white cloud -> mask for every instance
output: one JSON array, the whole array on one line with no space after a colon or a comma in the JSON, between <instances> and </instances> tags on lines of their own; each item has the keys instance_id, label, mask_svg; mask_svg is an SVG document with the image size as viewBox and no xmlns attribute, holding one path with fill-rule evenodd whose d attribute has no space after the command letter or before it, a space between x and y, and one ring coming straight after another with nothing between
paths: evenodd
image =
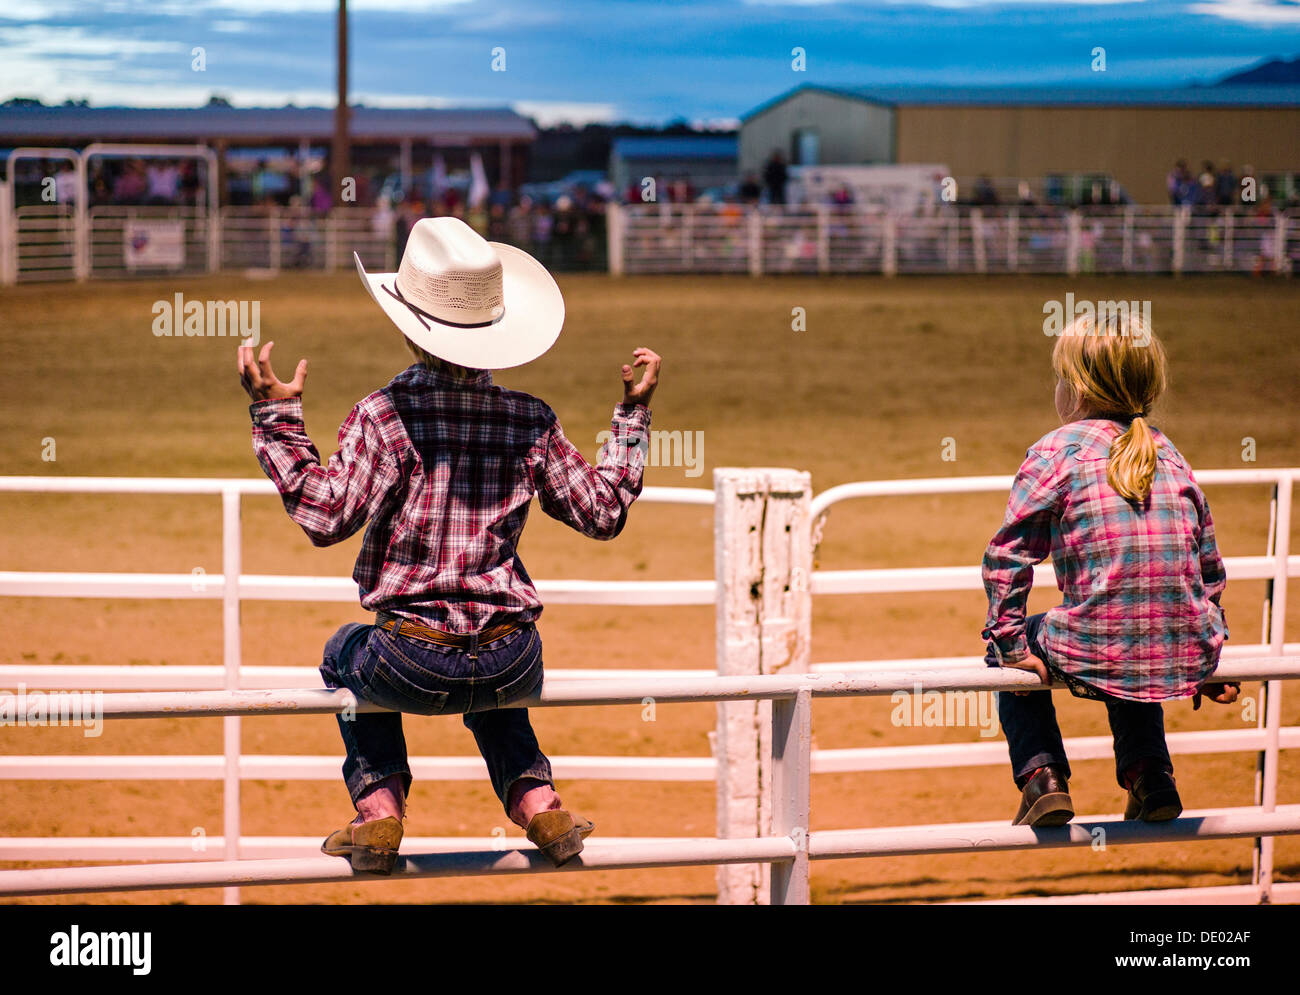
<instances>
[{"instance_id":1,"label":"white cloud","mask_svg":"<svg viewBox=\"0 0 1300 995\"><path fill-rule=\"evenodd\" d=\"M1293 24L1300 25L1300 4L1293 2L1274 2L1274 0L1204 0L1204 2L1194 3L1188 8L1193 12L1249 24Z\"/></svg>"},{"instance_id":2,"label":"white cloud","mask_svg":"<svg viewBox=\"0 0 1300 995\"><path fill-rule=\"evenodd\" d=\"M515 101L509 105L519 113L532 118L543 127L565 122L580 126L589 123L600 123L614 120L616 113L616 105L612 103L596 103L553 101Z\"/></svg>"},{"instance_id":3,"label":"white cloud","mask_svg":"<svg viewBox=\"0 0 1300 995\"><path fill-rule=\"evenodd\" d=\"M338 7L337 0L198 0L184 5L189 14L199 10L224 10L263 14L267 13L336 12ZM466 4L473 0L349 0L349 13L381 11L409 13L432 12Z\"/></svg>"},{"instance_id":4,"label":"white cloud","mask_svg":"<svg viewBox=\"0 0 1300 995\"><path fill-rule=\"evenodd\" d=\"M844 0L742 0L745 4L757 6L817 6L840 5L869 6L923 6L953 9L964 9L982 7L998 7L1018 5L1030 5L1042 7L1059 6L1095 6L1144 3L1148 0L860 0L856 3Z\"/></svg>"}]
</instances>

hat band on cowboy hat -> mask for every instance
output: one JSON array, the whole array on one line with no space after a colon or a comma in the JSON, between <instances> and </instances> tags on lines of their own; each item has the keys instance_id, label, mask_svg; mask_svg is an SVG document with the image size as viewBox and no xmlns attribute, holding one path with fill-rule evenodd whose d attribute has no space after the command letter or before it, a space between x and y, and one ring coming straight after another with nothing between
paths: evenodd
<instances>
[{"instance_id":1,"label":"hat band on cowboy hat","mask_svg":"<svg viewBox=\"0 0 1300 995\"><path fill-rule=\"evenodd\" d=\"M397 273L368 273L354 252L358 272L370 295L404 336L424 351L458 365L480 369L501 369L521 365L545 353L559 336L564 317L563 297L552 276L534 257L512 246L486 241L458 218L421 219L412 228Z\"/></svg>"}]
</instances>

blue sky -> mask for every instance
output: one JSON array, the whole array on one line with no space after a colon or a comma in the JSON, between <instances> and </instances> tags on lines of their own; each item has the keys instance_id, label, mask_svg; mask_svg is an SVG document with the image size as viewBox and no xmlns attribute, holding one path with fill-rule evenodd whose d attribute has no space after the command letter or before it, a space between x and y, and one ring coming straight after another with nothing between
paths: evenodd
<instances>
[{"instance_id":1,"label":"blue sky","mask_svg":"<svg viewBox=\"0 0 1300 995\"><path fill-rule=\"evenodd\" d=\"M541 120L729 121L797 84L869 85L873 83L1163 85L1208 81L1273 55L1300 55L1300 0L1061 0L1057 2L760 0L351 0L353 99L376 105L510 105ZM49 102L82 97L97 105L194 106L215 92L242 106L333 104L334 0L0 0L0 99L32 95ZM806 72L793 72L791 50L798 45L806 51ZM1091 70L1093 48L1106 48L1106 72ZM505 72L492 72L493 48L505 49ZM207 65L201 73L192 69L194 47L203 47Z\"/></svg>"}]
</instances>

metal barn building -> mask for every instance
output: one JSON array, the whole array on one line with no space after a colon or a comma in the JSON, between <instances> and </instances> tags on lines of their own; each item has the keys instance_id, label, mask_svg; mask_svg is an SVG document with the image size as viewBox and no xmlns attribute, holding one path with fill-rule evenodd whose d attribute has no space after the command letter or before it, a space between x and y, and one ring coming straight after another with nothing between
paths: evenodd
<instances>
[{"instance_id":1,"label":"metal barn building","mask_svg":"<svg viewBox=\"0 0 1300 995\"><path fill-rule=\"evenodd\" d=\"M1137 203L1167 203L1165 177L1177 159L1185 159L1194 171L1203 160L1253 166L1256 175L1300 172L1300 86L1227 85L1170 89L1100 87L1050 88L872 87L850 88L804 85L763 104L742 118L739 156L741 173L758 172L776 149L793 165L811 165L947 163L956 177L1039 178L1051 175L1110 174Z\"/></svg>"},{"instance_id":2,"label":"metal barn building","mask_svg":"<svg viewBox=\"0 0 1300 995\"><path fill-rule=\"evenodd\" d=\"M94 142L128 143L203 144L213 148L223 171L228 150L287 149L305 160L313 147L327 155L334 128L334 109L301 107L245 108L216 104L195 108L154 108L24 105L12 103L0 106L0 150L23 146L80 148ZM355 105L349 109L352 160L355 167L400 170L405 184L413 172L430 169L435 154L443 155L449 168L465 168L471 150L480 154L490 181L514 187L526 177L528 155L537 131L529 120L509 108L380 108Z\"/></svg>"},{"instance_id":3,"label":"metal barn building","mask_svg":"<svg viewBox=\"0 0 1300 995\"><path fill-rule=\"evenodd\" d=\"M609 175L616 191L623 193L630 184L638 182L644 177L655 177L667 183L676 178L686 178L697 190L727 186L737 179L737 141L734 136L696 136L617 137L612 143L609 164Z\"/></svg>"}]
</instances>

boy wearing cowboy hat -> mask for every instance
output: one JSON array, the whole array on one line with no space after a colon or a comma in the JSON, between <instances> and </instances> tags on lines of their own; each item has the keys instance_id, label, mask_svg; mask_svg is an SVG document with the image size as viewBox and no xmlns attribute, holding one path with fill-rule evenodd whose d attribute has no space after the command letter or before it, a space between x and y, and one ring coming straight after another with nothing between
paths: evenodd
<instances>
[{"instance_id":1,"label":"boy wearing cowboy hat","mask_svg":"<svg viewBox=\"0 0 1300 995\"><path fill-rule=\"evenodd\" d=\"M369 522L354 571L363 607L376 613L375 625L344 624L326 644L321 671L328 688L342 687L391 710L337 716L347 754L342 771L357 813L356 820L326 838L323 853L348 857L355 869L390 873L396 861L411 778L400 714L462 714L485 759L494 789L509 816L557 867L579 853L593 825L564 811L524 708L504 707L535 692L543 682L541 643L534 623L543 607L516 550L533 495L547 514L596 539L616 537L641 486L652 399L661 359L648 349L635 349L633 364L622 366L624 399L614 410L611 436L594 468L565 437L553 410L536 397L494 386L490 370L518 366L542 355L558 337L565 313L560 289L544 267L518 248L487 242L457 218L422 219L413 227L397 273L368 274L356 259L362 283L404 336L417 362L355 406L339 431L339 448L324 467L304 429L301 398L307 363L301 360L289 384L275 378L269 341L256 358L250 345L238 348L240 379L250 396L254 454L281 494L286 510L317 546L340 542ZM633 365L646 367L640 382L634 384Z\"/></svg>"}]
</instances>

